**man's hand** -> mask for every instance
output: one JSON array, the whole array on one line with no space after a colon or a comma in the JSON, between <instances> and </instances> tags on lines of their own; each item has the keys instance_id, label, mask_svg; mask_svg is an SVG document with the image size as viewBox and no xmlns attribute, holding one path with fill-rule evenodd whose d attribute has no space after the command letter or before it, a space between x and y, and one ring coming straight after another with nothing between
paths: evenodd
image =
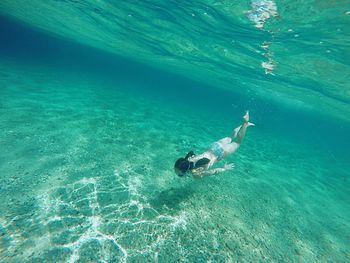
<instances>
[{"instance_id":1,"label":"man's hand","mask_svg":"<svg viewBox=\"0 0 350 263\"><path fill-rule=\"evenodd\" d=\"M230 164L225 164L223 168L225 169L223 170L231 170L236 166L232 163L228 163Z\"/></svg>"}]
</instances>

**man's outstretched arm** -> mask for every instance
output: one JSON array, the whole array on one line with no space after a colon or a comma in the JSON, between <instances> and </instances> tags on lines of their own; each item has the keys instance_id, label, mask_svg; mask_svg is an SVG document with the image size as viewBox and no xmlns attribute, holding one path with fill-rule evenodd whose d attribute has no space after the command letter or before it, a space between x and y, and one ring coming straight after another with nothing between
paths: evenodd
<instances>
[{"instance_id":1,"label":"man's outstretched arm","mask_svg":"<svg viewBox=\"0 0 350 263\"><path fill-rule=\"evenodd\" d=\"M217 174L228 170L232 170L234 168L234 164L232 163L228 164L225 164L224 167L207 170L202 170L192 171L193 176L196 178L200 178L208 176Z\"/></svg>"}]
</instances>

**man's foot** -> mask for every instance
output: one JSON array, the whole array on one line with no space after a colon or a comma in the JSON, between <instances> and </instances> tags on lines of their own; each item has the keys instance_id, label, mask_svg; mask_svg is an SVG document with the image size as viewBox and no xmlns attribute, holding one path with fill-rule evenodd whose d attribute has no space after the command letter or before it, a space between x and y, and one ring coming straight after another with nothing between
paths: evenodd
<instances>
[{"instance_id":1,"label":"man's foot","mask_svg":"<svg viewBox=\"0 0 350 263\"><path fill-rule=\"evenodd\" d=\"M246 111L245 115L243 116L243 120L246 125L247 123L247 126L255 126L255 124L250 122L249 121L249 111Z\"/></svg>"},{"instance_id":2,"label":"man's foot","mask_svg":"<svg viewBox=\"0 0 350 263\"><path fill-rule=\"evenodd\" d=\"M251 126L255 126L255 124L250 122L248 122L248 127Z\"/></svg>"},{"instance_id":3,"label":"man's foot","mask_svg":"<svg viewBox=\"0 0 350 263\"><path fill-rule=\"evenodd\" d=\"M248 121L249 123L249 111L246 111L245 115L243 117L243 121L247 123Z\"/></svg>"}]
</instances>

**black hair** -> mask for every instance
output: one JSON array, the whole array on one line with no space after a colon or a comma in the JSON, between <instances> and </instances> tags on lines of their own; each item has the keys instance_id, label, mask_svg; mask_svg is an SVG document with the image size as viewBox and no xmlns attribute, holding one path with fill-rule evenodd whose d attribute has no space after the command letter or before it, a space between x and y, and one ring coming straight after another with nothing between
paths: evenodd
<instances>
[{"instance_id":1,"label":"black hair","mask_svg":"<svg viewBox=\"0 0 350 263\"><path fill-rule=\"evenodd\" d=\"M194 165L193 162L191 162L184 158L179 158L175 163L174 167L176 171L180 171L175 173L179 174L177 175L179 176L183 176L187 173L186 172L192 169Z\"/></svg>"}]
</instances>

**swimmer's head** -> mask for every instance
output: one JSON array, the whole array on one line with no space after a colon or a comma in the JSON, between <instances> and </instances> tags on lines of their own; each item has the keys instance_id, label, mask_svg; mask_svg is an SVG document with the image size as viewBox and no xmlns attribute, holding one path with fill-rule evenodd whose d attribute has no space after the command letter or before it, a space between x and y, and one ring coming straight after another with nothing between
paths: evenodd
<instances>
[{"instance_id":1,"label":"swimmer's head","mask_svg":"<svg viewBox=\"0 0 350 263\"><path fill-rule=\"evenodd\" d=\"M174 166L175 173L179 176L181 177L185 176L188 171L190 171L191 168L193 168L193 163L184 158L179 158L176 162Z\"/></svg>"}]
</instances>

